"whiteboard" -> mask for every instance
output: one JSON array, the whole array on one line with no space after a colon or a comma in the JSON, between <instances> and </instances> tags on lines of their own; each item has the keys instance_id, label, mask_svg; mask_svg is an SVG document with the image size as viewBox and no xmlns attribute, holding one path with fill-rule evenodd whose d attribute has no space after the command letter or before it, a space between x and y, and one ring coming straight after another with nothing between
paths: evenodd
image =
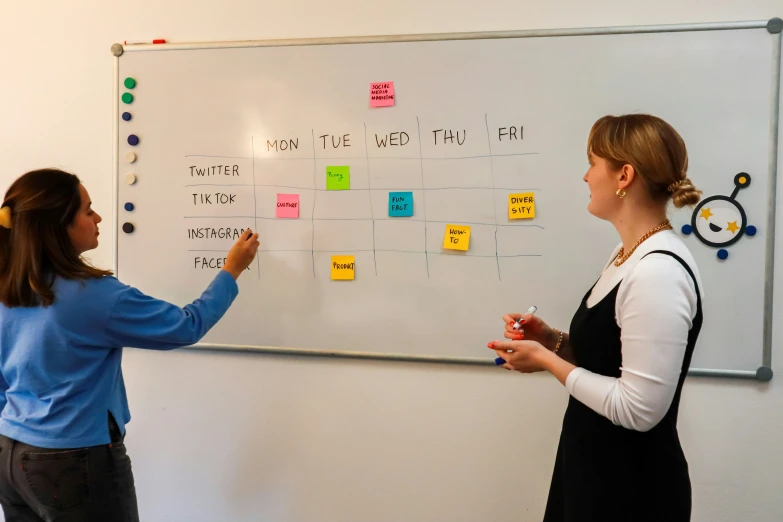
<instances>
[{"instance_id":1,"label":"whiteboard","mask_svg":"<svg viewBox=\"0 0 783 522\"><path fill-rule=\"evenodd\" d=\"M216 274L237 232L249 227L259 232L261 245L256 261L239 280L240 293L233 307L198 346L486 363L495 358L485 345L503 334L502 314L535 306L548 324L567 330L572 316L619 241L612 226L587 213L586 138L593 121L604 115L646 111L666 119L683 135L690 154L689 176L706 196L732 194L736 173L747 173L753 181L736 195L756 233L731 244L725 261L692 233L686 239L702 273L706 320L691 365L703 373L752 377L765 362L765 317L770 321L774 195L773 139L780 38L757 25L750 28L711 30L612 31L538 36L496 37L367 40L125 47L115 67L116 271L121 281L181 306L195 300ZM509 195L532 194L536 205L534 218L509 219ZM370 107L371 84L394 82L394 106ZM412 216L390 216L390 192L410 192ZM354 280L332 280L333 256L353 256ZM470 227L468 251L446 249L448 229ZM278 195L298 201L298 218L277 218ZM348 167L350 188L338 191L327 185L327 170L336 176ZM671 210L677 231L692 221L691 209Z\"/></svg>"}]
</instances>

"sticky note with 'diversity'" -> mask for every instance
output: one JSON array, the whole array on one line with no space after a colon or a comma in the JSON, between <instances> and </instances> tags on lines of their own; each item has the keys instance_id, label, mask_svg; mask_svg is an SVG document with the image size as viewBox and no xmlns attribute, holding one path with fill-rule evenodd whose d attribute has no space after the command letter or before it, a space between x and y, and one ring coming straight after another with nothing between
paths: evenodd
<instances>
[{"instance_id":1,"label":"sticky note with 'diversity'","mask_svg":"<svg viewBox=\"0 0 783 522\"><path fill-rule=\"evenodd\" d=\"M508 205L509 219L527 219L535 217L535 199L533 191L524 193L508 194Z\"/></svg>"}]
</instances>

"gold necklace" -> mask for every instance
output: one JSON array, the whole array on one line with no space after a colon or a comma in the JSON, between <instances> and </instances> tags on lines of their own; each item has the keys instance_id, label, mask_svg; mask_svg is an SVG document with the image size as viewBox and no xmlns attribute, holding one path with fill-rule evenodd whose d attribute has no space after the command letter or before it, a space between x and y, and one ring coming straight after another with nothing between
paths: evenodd
<instances>
[{"instance_id":1,"label":"gold necklace","mask_svg":"<svg viewBox=\"0 0 783 522\"><path fill-rule=\"evenodd\" d=\"M624 252L624 246L618 253L614 265L619 266L625 262L630 257L640 244L657 232L664 230L673 228L669 220L668 219L643 235L629 251L626 255Z\"/></svg>"}]
</instances>

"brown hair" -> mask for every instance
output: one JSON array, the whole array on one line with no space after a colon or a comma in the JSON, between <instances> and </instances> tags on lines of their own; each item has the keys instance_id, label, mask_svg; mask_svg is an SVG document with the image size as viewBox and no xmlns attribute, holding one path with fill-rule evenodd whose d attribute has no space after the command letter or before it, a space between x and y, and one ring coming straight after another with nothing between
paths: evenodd
<instances>
[{"instance_id":1,"label":"brown hair","mask_svg":"<svg viewBox=\"0 0 783 522\"><path fill-rule=\"evenodd\" d=\"M50 305L54 302L55 296L52 287L57 276L67 279L84 279L101 277L112 273L89 266L74 249L67 230L79 211L82 203L79 190L80 182L77 176L57 169L43 169L29 172L17 179L7 191L2 207L9 207L12 216L11 229L0 227L0 302L8 307Z\"/></svg>"},{"instance_id":2,"label":"brown hair","mask_svg":"<svg viewBox=\"0 0 783 522\"><path fill-rule=\"evenodd\" d=\"M645 114L633 114L620 116L606 116L596 121L589 133L587 151L604 159L617 171L627 164L631 165L643 181L651 197L656 200L666 202L671 197L675 207L680 208L686 205L695 205L700 199L701 191L687 178L688 156L684 141L674 128L660 118Z\"/></svg>"}]
</instances>

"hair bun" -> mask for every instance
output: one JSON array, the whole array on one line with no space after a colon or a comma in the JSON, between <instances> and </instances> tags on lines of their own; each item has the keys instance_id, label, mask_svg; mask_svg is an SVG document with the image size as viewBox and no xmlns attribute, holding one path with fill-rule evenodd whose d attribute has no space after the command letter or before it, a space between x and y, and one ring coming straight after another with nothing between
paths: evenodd
<instances>
[{"instance_id":1,"label":"hair bun","mask_svg":"<svg viewBox=\"0 0 783 522\"><path fill-rule=\"evenodd\" d=\"M688 181L687 177L685 177L681 179L670 184L667 188L668 192L673 193L677 190L678 187L687 181Z\"/></svg>"},{"instance_id":2,"label":"hair bun","mask_svg":"<svg viewBox=\"0 0 783 522\"><path fill-rule=\"evenodd\" d=\"M695 187L691 181L686 177L672 184L668 188L669 192L672 192L672 200L675 207L680 208L687 205L692 206L698 203L701 198L702 191Z\"/></svg>"}]
</instances>

